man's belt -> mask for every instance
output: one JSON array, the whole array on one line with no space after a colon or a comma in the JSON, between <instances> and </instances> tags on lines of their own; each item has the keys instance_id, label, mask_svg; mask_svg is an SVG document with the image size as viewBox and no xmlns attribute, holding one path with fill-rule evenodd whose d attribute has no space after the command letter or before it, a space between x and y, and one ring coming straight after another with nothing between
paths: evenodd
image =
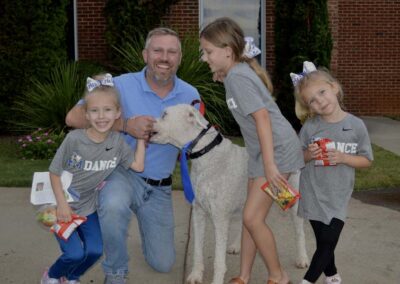
<instances>
[{"instance_id":1,"label":"man's belt","mask_svg":"<svg viewBox=\"0 0 400 284\"><path fill-rule=\"evenodd\" d=\"M168 186L172 185L172 176L169 176L169 177L159 180L154 180L150 178L142 177L144 181L148 184L152 186Z\"/></svg>"}]
</instances>

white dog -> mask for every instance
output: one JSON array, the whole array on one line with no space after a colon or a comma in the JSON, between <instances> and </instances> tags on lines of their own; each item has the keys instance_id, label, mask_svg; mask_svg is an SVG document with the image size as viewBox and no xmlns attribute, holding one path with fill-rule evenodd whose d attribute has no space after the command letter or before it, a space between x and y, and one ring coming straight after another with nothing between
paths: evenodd
<instances>
[{"instance_id":1,"label":"white dog","mask_svg":"<svg viewBox=\"0 0 400 284\"><path fill-rule=\"evenodd\" d=\"M240 230L231 246L227 249L228 230L232 217L237 210L241 213L245 202L247 189L247 163L248 157L245 148L233 144L230 140L226 139L214 128L209 126L208 121L192 106L182 104L166 108L162 116L154 125L151 142L162 144L171 144L181 149L191 140L195 144L191 152L191 179L195 195L192 218L194 241L193 266L192 271L186 281L193 284L202 282L204 269L203 258L203 252L204 234L206 217L209 216L213 224L215 235L215 252L213 284L222 284L226 270L225 253L238 253L240 249ZM297 245L297 253L296 266L303 268L308 266L308 258L306 252L303 225L303 220L297 216L297 206L291 210L296 233ZM294 187L298 189L299 174L295 174L288 180ZM236 222L237 227L241 227L241 222Z\"/></svg>"}]
</instances>

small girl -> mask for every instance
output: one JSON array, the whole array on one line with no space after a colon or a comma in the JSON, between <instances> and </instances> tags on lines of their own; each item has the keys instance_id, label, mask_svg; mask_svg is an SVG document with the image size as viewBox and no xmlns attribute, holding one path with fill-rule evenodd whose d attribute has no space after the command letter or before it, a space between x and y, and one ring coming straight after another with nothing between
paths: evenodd
<instances>
[{"instance_id":1,"label":"small girl","mask_svg":"<svg viewBox=\"0 0 400 284\"><path fill-rule=\"evenodd\" d=\"M322 273L326 275L325 284L341 284L341 278L336 269L334 251L340 236L346 217L348 204L354 187L355 169L369 167L373 159L371 145L367 130L362 120L344 111L342 107L343 92L339 83L327 70L321 69L317 70L312 62L304 62L303 73L299 75L291 73L296 99L298 104L297 111L305 114L310 112L310 118L306 120L300 132L300 138L303 147L306 166L301 172L300 185L300 192L302 197L299 202L298 215L310 221L316 240L316 249L309 267L301 283L315 283Z\"/></svg>"},{"instance_id":2,"label":"small girl","mask_svg":"<svg viewBox=\"0 0 400 284\"><path fill-rule=\"evenodd\" d=\"M57 205L56 213L58 222L70 222L72 213L87 217L87 221L81 224L70 236L67 241L55 235L63 253L43 276L41 280L41 284L64 283L80 283L79 278L101 257L103 248L100 227L96 210L97 191L104 185L105 178L119 165L141 172L144 168L145 146L144 140L138 140L137 148L133 156L130 147L125 143L121 133L112 131L113 123L120 117L121 112L118 92L114 87L112 78L110 74L106 74L87 79L87 86L84 97L86 117L90 125L88 129L79 129L71 131L60 146L49 168L51 182ZM73 174L72 184L68 190L78 197L78 201L68 204L64 195L60 177L63 170L67 170Z\"/></svg>"},{"instance_id":3,"label":"small girl","mask_svg":"<svg viewBox=\"0 0 400 284\"><path fill-rule=\"evenodd\" d=\"M272 91L272 85L268 74L253 57L259 54L260 50L256 48L251 38L245 38L242 30L236 22L229 18L224 17L216 20L205 27L200 34L200 43L203 54L202 58L209 66L214 75L214 79L222 81L225 87L227 105L240 127L249 156L248 171L248 193L243 215L243 225L241 251L241 262L240 275L232 279L230 283L240 284L249 282L252 267L257 250L259 251L269 272L269 284L277 283L282 284L289 284L289 278L279 262L275 240L272 232L265 220L273 201L271 197L263 192L260 188L267 181L277 186L281 181L286 181L292 172L296 172L304 166L300 142L293 128L283 116L271 95Z\"/></svg>"}]
</instances>

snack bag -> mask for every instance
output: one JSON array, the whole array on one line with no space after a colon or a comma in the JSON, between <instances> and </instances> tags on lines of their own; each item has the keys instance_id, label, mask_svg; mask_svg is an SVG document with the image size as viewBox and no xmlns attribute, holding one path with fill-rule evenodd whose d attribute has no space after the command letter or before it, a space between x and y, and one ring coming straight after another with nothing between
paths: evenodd
<instances>
[{"instance_id":1,"label":"snack bag","mask_svg":"<svg viewBox=\"0 0 400 284\"><path fill-rule=\"evenodd\" d=\"M268 182L267 182L261 186L261 190L262 190L266 193L272 197L272 198L284 211L292 207L300 197L300 196L299 192L292 187L287 181L281 183L280 184L279 188L277 188L273 185Z\"/></svg>"},{"instance_id":2,"label":"snack bag","mask_svg":"<svg viewBox=\"0 0 400 284\"><path fill-rule=\"evenodd\" d=\"M62 238L63 240L67 241L70 236L77 227L87 220L87 218L74 214L72 214L72 219L71 221L67 223L63 222L58 222L53 225L50 229L50 231L56 233L58 237Z\"/></svg>"},{"instance_id":3,"label":"snack bag","mask_svg":"<svg viewBox=\"0 0 400 284\"><path fill-rule=\"evenodd\" d=\"M40 207L39 208L36 214L36 219L39 223L45 227L50 227L56 223L57 222L56 211L56 207L53 205L48 204Z\"/></svg>"},{"instance_id":4,"label":"snack bag","mask_svg":"<svg viewBox=\"0 0 400 284\"><path fill-rule=\"evenodd\" d=\"M336 165L336 164L329 161L327 155L329 149L335 149L335 143L331 140L328 138L312 137L310 143L313 144L311 143L316 143L321 149L322 150L322 154L316 159L314 165L317 166L332 166Z\"/></svg>"},{"instance_id":5,"label":"snack bag","mask_svg":"<svg viewBox=\"0 0 400 284\"><path fill-rule=\"evenodd\" d=\"M40 206L36 214L36 219L42 227L46 228L46 229L50 228L50 231L55 233L61 238L66 241L75 229L81 224L87 220L87 218L72 213L72 220L67 223L61 222L57 222L56 206L51 204Z\"/></svg>"}]
</instances>

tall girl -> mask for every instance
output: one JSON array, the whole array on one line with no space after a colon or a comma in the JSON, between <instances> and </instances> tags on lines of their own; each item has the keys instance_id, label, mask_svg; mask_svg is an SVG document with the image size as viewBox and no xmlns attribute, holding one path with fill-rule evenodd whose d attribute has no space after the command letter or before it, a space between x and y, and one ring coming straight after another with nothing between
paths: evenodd
<instances>
[{"instance_id":1,"label":"tall girl","mask_svg":"<svg viewBox=\"0 0 400 284\"><path fill-rule=\"evenodd\" d=\"M232 279L230 283L240 284L249 282L252 267L257 250L260 253L268 271L268 284L289 284L289 278L279 261L276 245L273 233L265 221L273 200L259 188L267 181L275 185L303 167L304 163L300 143L294 130L290 124L281 113L272 96L272 85L268 73L258 63L254 57L260 53L253 43L251 38L245 38L241 27L231 19L226 17L217 19L205 27L200 34L200 43L203 54L202 59L207 62L213 74L215 80L222 81L225 87L227 105L240 127L249 156L248 173L248 192L243 215L240 275Z\"/></svg>"}]
</instances>

